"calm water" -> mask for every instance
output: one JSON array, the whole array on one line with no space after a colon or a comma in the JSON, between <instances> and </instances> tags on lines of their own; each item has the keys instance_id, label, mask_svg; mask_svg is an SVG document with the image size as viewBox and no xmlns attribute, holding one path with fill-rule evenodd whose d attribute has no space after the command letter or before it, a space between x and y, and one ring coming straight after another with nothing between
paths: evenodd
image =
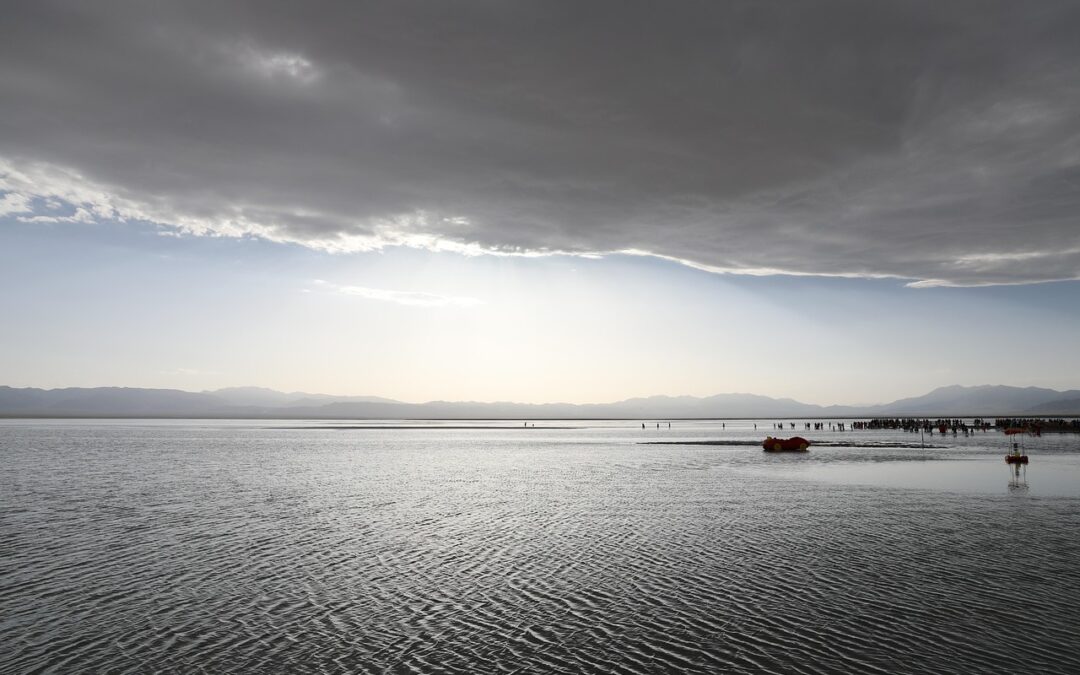
<instances>
[{"instance_id":1,"label":"calm water","mask_svg":"<svg viewBox=\"0 0 1080 675\"><path fill-rule=\"evenodd\" d=\"M926 439L934 449L885 447L919 440L902 432L801 432L814 440L854 442L865 447L816 447L807 455L768 455L749 445L642 445L642 441L756 440L773 431L767 422L755 433L748 423L675 423L669 431L622 422L538 423L535 428L319 429L325 423L3 421L0 432L0 672L659 672L1080 672L1080 435L1027 440L1031 464L1019 476L1003 463L1005 439L997 434Z\"/></svg>"}]
</instances>

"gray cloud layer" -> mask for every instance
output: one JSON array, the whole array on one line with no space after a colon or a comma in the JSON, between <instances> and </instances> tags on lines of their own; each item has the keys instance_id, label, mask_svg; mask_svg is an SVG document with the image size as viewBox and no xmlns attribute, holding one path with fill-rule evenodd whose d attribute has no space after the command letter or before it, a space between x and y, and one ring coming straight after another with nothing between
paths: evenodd
<instances>
[{"instance_id":1,"label":"gray cloud layer","mask_svg":"<svg viewBox=\"0 0 1080 675\"><path fill-rule=\"evenodd\" d=\"M329 248L358 249L393 244L507 253L639 251L719 270L905 277L923 284L1019 283L1080 277L1080 2L556 2L144 2L32 2L7 3L0 33L0 208L40 219L142 218L199 234L253 235Z\"/></svg>"}]
</instances>

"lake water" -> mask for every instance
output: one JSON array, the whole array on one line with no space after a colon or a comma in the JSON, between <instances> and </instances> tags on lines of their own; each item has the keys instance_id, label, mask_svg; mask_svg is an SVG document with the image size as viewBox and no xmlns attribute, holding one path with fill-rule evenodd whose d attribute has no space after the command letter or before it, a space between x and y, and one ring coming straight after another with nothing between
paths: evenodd
<instances>
[{"instance_id":1,"label":"lake water","mask_svg":"<svg viewBox=\"0 0 1080 675\"><path fill-rule=\"evenodd\" d=\"M773 432L769 422L674 422L670 429L625 422L537 422L533 429L495 423L380 424L336 430L325 422L61 421L0 421L0 672L492 672L882 672L1080 672L1080 435L1025 439L1031 464L1017 474L1003 462L1007 441L1000 433L925 438L939 447L920 449L918 436L899 432L793 432L821 442L808 454L768 455L750 444ZM645 444L709 440L748 445Z\"/></svg>"}]
</instances>

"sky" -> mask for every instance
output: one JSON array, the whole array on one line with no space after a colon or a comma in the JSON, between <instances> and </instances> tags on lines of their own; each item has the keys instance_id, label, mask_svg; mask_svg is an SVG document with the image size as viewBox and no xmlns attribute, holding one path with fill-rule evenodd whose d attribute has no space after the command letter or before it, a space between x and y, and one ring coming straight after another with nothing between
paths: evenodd
<instances>
[{"instance_id":1,"label":"sky","mask_svg":"<svg viewBox=\"0 0 1080 675\"><path fill-rule=\"evenodd\" d=\"M14 2L5 4L0 44L0 385L49 387L121 385L205 389L244 385L407 399L607 402L634 396L749 392L825 404L883 402L949 384L995 383L1080 388L1080 43L1080 2L454 2Z\"/></svg>"}]
</instances>

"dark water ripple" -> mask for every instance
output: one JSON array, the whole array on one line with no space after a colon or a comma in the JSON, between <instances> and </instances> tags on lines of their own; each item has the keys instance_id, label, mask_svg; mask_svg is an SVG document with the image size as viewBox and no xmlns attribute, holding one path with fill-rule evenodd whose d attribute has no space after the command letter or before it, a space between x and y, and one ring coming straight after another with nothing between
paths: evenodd
<instances>
[{"instance_id":1,"label":"dark water ripple","mask_svg":"<svg viewBox=\"0 0 1080 675\"><path fill-rule=\"evenodd\" d=\"M600 436L558 429L524 438L501 432L379 430L351 436L330 430L181 425L28 424L0 426L0 672L492 672L762 672L766 673L909 672L1080 672L1080 566L1080 500L827 485L770 475L785 460L747 449L694 446L641 446L608 429ZM899 450L883 449L879 457L893 461Z\"/></svg>"}]
</instances>

